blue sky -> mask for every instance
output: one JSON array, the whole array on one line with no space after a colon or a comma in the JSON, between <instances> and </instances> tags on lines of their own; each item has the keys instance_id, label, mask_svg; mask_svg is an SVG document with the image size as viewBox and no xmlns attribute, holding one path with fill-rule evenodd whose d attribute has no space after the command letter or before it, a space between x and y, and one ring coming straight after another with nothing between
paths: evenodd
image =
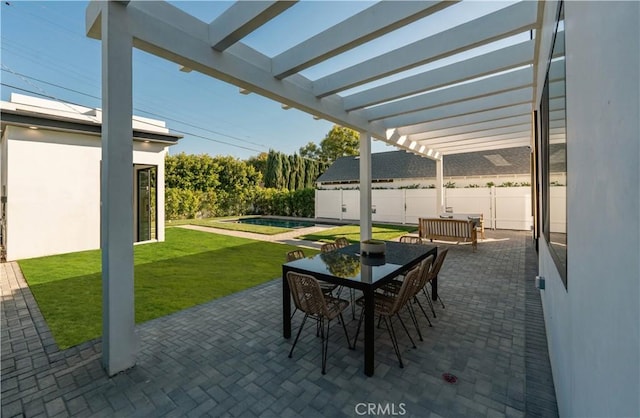
<instances>
[{"instance_id":1,"label":"blue sky","mask_svg":"<svg viewBox=\"0 0 640 418\"><path fill-rule=\"evenodd\" d=\"M295 152L309 141L319 142L333 126L330 122L314 120L311 115L295 110L282 110L280 104L254 94L240 95L238 88L195 72L187 73L180 72L177 65L134 49L134 113L143 116L166 120L169 128L187 133L180 144L171 148L169 152L206 153L213 155L230 155L243 159L272 148L287 153ZM40 2L20 1L3 1L1 5L1 24L2 100L8 100L11 92L31 95L40 94L91 107L100 107L101 84L100 77L100 42L85 37L85 1L44 1ZM228 7L229 3L179 2L179 6L205 20L212 19ZM256 33L248 42L266 49L269 44L282 48L283 43L264 38L264 33ZM317 30L331 22L327 20L318 19ZM379 143L375 144L380 151L393 149ZM355 11L363 4L350 3Z\"/></svg>"}]
</instances>

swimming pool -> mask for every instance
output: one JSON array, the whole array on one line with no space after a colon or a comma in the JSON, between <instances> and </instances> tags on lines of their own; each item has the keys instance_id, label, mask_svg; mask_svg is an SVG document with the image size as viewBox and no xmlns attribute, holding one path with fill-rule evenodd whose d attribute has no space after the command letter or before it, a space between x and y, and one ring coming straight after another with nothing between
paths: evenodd
<instances>
[{"instance_id":1,"label":"swimming pool","mask_svg":"<svg viewBox=\"0 0 640 418\"><path fill-rule=\"evenodd\" d=\"M310 227L315 225L315 223L306 221L301 221L281 219L265 218L258 217L254 218L249 218L239 219L234 222L241 223L257 225L278 227L294 229Z\"/></svg>"}]
</instances>

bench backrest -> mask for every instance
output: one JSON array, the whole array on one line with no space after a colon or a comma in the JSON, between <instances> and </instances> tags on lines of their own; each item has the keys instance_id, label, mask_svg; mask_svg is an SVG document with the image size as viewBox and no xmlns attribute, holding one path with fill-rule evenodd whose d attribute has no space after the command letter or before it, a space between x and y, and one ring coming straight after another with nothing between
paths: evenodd
<instances>
[{"instance_id":1,"label":"bench backrest","mask_svg":"<svg viewBox=\"0 0 640 418\"><path fill-rule=\"evenodd\" d=\"M419 218L419 235L424 238L427 238L433 236L467 238L473 238L473 233L475 230L473 222L467 220L463 220L440 218Z\"/></svg>"}]
</instances>

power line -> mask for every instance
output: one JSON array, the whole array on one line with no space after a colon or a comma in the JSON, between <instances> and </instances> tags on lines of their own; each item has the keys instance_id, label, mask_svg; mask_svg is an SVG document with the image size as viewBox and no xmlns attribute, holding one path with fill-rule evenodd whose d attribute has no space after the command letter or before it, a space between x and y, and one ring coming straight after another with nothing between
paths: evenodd
<instances>
[{"instance_id":1,"label":"power line","mask_svg":"<svg viewBox=\"0 0 640 418\"><path fill-rule=\"evenodd\" d=\"M171 130L178 133L195 137L209 141L243 149L259 153L263 151L256 149L211 138L190 132L178 129L172 128ZM22 88L2 82L0 82L0 85L39 96L55 100L59 102L64 103L71 105L84 106L80 104L71 102L65 102L58 98L54 96ZM163 128L165 127L160 125L155 125L152 123L146 122L152 125Z\"/></svg>"},{"instance_id":2,"label":"power line","mask_svg":"<svg viewBox=\"0 0 640 418\"><path fill-rule=\"evenodd\" d=\"M69 29L50 19L49 16L42 16L31 12L23 8L8 7L8 10L12 10L12 13L24 13L32 18L39 19L46 25L51 26L51 29L58 31L63 30L65 36L73 35L76 40L86 41L86 38L80 32L76 32ZM246 139L205 128L171 117L159 115L164 119L173 121L184 125L238 141L253 145L265 149L269 148L262 144L250 141ZM39 54L34 55L27 51L28 48L20 47L19 43L12 40L13 43L16 43L20 52L27 53L39 61L47 53L41 50ZM63 69L63 73L75 72L78 77L85 77L85 74L78 72L76 68L70 68L68 69ZM81 94L90 97L95 98L95 96L87 95L86 93L80 92L58 85L54 85L56 87L69 90L77 94ZM160 70L169 73L166 68L159 66L153 61L145 59L147 66L151 62ZM219 119L222 122L242 129L242 125L232 123L224 119ZM134 110L152 115L158 116L158 114L150 111L134 108ZM54 60L54 64L50 64L46 63L45 65L53 65L59 64L58 60ZM48 9L47 6L40 6L44 9ZM2 36L4 44L6 36ZM178 114L178 110L174 110L173 113ZM140 57L147 57L143 53ZM34 60L34 58L27 57L27 59ZM44 80L35 80L46 83ZM14 4L6 4L10 7ZM183 114L182 117L187 116ZM47 84L52 85L52 83Z\"/></svg>"},{"instance_id":3,"label":"power line","mask_svg":"<svg viewBox=\"0 0 640 418\"><path fill-rule=\"evenodd\" d=\"M87 93L81 92L81 91L66 87L50 82L45 81L28 75L16 72L3 68L0 70L4 72L9 72L15 75L32 80L51 86L63 89L78 94L99 100L102 98Z\"/></svg>"},{"instance_id":4,"label":"power line","mask_svg":"<svg viewBox=\"0 0 640 418\"><path fill-rule=\"evenodd\" d=\"M139 108L134 108L135 111L141 112L161 118L166 120L170 120L187 126L236 140L253 145L254 145L267 149L264 145L252 142L242 138L205 128L168 116L160 114ZM94 99L101 100L100 97L83 92L37 78L8 69L2 69L2 71L7 71L15 75L32 80L58 88L89 97Z\"/></svg>"},{"instance_id":5,"label":"power line","mask_svg":"<svg viewBox=\"0 0 640 418\"><path fill-rule=\"evenodd\" d=\"M0 65L7 71L18 77L22 78L23 81L27 84L39 90L42 94L47 95L47 92L42 89L29 81L28 79L22 76L11 69L3 63ZM69 104L54 97L54 98L65 106L72 110L73 112L77 112L77 110L75 109ZM99 121L93 116L88 116L93 119L97 122Z\"/></svg>"},{"instance_id":6,"label":"power line","mask_svg":"<svg viewBox=\"0 0 640 418\"><path fill-rule=\"evenodd\" d=\"M141 112L188 126L201 130L253 145L259 146L266 149L264 145L259 144L231 135L205 128L167 116L139 108L134 108L135 111ZM65 90L95 99L100 100L102 99L100 97L83 92L37 78L13 71L4 65L2 71L6 71L20 77L36 81L51 86ZM249 150L260 152L262 151L240 146L236 144L232 144L221 141L219 142ZM55 100L59 100L56 97L44 94L40 94L42 95ZM208 138L195 134L189 133L189 135L197 136L203 139L207 139ZM27 91L29 90L21 89L23 91ZM173 129L174 131L178 131L177 129Z\"/></svg>"}]
</instances>

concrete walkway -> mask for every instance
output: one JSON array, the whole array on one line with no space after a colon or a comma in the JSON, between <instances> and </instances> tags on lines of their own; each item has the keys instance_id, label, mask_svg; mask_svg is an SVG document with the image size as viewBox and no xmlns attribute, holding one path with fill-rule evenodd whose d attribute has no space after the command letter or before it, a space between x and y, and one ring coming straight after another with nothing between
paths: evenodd
<instances>
[{"instance_id":1,"label":"concrete walkway","mask_svg":"<svg viewBox=\"0 0 640 418\"><path fill-rule=\"evenodd\" d=\"M206 232L239 237L256 240L263 241L275 242L308 248L314 248L319 249L322 243L311 241L298 239L297 237L301 235L314 233L326 230L335 227L335 225L317 226L296 229L289 232L273 235L268 235L241 231L221 229L217 228L193 225L184 225L178 227L182 228Z\"/></svg>"},{"instance_id":2,"label":"concrete walkway","mask_svg":"<svg viewBox=\"0 0 640 418\"><path fill-rule=\"evenodd\" d=\"M557 415L539 296L532 283L538 266L528 233L487 230L492 241L481 244L474 254L469 246L452 245L440 276L440 291L447 309L437 306L432 329L422 323L425 340L410 348L406 335L398 334L405 366L400 369L387 334L382 328L376 336L376 376L367 379L362 370L362 340L355 351L347 349L344 335L334 326L330 337L327 375L320 374L320 345L311 325L302 335L292 359L287 357L291 342L281 337L281 279L136 326L141 343L136 367L110 379L101 368L99 339L59 352L16 263L0 264L0 283L2 291L2 417L24 416L179 417L358 417L372 405L375 411L410 417L553 417ZM443 372L457 375L457 383L451 384L442 379ZM355 330L355 320L346 323L350 334ZM301 318L295 316L294 328Z\"/></svg>"}]
</instances>

